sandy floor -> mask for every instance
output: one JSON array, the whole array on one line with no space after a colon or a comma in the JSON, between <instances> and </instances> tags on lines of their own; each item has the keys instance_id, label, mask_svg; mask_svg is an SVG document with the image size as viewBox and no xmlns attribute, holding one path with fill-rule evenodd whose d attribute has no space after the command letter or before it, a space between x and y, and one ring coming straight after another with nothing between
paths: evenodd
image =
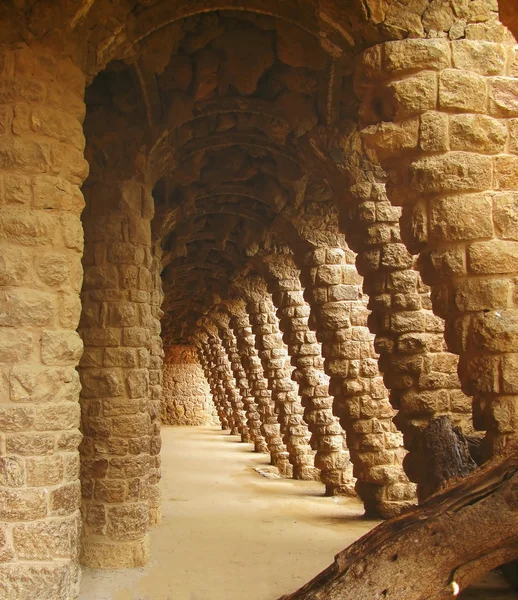
<instances>
[{"instance_id":1,"label":"sandy floor","mask_svg":"<svg viewBox=\"0 0 518 600\"><path fill-rule=\"evenodd\" d=\"M281 595L296 589L332 562L333 556L376 524L362 518L363 509L360 502L350 499L330 499L322 496L323 487L320 483L266 478L253 469L267 467L267 456L251 453L251 445L237 443L237 439L213 427L163 427L162 466L163 522L152 529L152 560L146 568L122 571L95 571L84 569L80 600L275 600ZM514 600L518 597L501 577L492 574L476 589L467 590L458 598L484 600Z\"/></svg>"},{"instance_id":2,"label":"sandy floor","mask_svg":"<svg viewBox=\"0 0 518 600\"><path fill-rule=\"evenodd\" d=\"M257 473L253 467L267 466L267 456L251 453L251 445L236 443L237 438L213 428L170 428L163 427L162 473L163 523L152 530L152 559L147 568L114 572L83 570L81 600L274 600L284 593L293 591L332 562L333 556L377 523L360 518L363 512L360 502L349 499L334 500L322 496L323 487L320 483L266 478Z\"/></svg>"}]
</instances>

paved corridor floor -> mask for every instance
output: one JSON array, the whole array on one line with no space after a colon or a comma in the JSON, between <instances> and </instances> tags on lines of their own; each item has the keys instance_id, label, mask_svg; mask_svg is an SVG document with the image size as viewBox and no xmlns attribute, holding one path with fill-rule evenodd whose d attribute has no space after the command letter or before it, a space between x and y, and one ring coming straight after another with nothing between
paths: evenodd
<instances>
[{"instance_id":1,"label":"paved corridor floor","mask_svg":"<svg viewBox=\"0 0 518 600\"><path fill-rule=\"evenodd\" d=\"M214 427L163 427L162 472L163 522L152 529L151 562L146 568L123 571L95 571L83 569L81 600L276 600L281 594L293 591L332 562L334 555L377 523L362 519L363 507L356 499L334 499L322 496L324 486L320 483L266 478L253 469L268 465L268 456L252 453L252 445L239 443L237 438Z\"/></svg>"},{"instance_id":2,"label":"paved corridor floor","mask_svg":"<svg viewBox=\"0 0 518 600\"><path fill-rule=\"evenodd\" d=\"M347 498L334 499L323 497L323 487L320 483L266 478L253 468L267 468L268 456L252 453L252 445L239 443L238 438L213 427L162 427L162 470L163 520L151 530L151 561L145 568L119 571L95 571L84 568L80 600L276 600L281 595L295 590L331 563L335 554L373 527L378 522L362 519L363 507L358 500ZM517 596L501 577L491 573L476 589L467 590L458 597L466 600L516 600Z\"/></svg>"}]
</instances>

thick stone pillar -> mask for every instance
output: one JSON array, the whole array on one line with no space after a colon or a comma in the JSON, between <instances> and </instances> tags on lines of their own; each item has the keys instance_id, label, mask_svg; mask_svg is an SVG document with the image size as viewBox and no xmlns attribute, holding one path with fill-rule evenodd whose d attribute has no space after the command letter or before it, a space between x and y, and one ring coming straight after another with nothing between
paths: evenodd
<instances>
[{"instance_id":1,"label":"thick stone pillar","mask_svg":"<svg viewBox=\"0 0 518 600\"><path fill-rule=\"evenodd\" d=\"M403 205L401 225L403 239L411 253L419 253L419 268L424 281L431 286L434 312L446 320L445 337L450 351L459 354L459 373L464 393L473 396L473 414L475 429L486 431L484 449L487 456L500 452L518 433L518 326L516 276L518 272L518 237L516 233L516 215L518 208L518 151L515 122L518 115L518 63L516 46L509 44L470 39L453 41L429 39L390 42L368 49L358 66L357 91L362 100L363 137L388 173L387 192L392 204Z\"/></svg>"},{"instance_id":2,"label":"thick stone pillar","mask_svg":"<svg viewBox=\"0 0 518 600\"><path fill-rule=\"evenodd\" d=\"M198 357L208 383L211 390L213 401L215 405L222 430L231 430L230 420L232 416L226 397L217 379L216 374L212 367L210 352L207 342L208 335L198 335L194 338L198 351Z\"/></svg>"},{"instance_id":3,"label":"thick stone pillar","mask_svg":"<svg viewBox=\"0 0 518 600\"><path fill-rule=\"evenodd\" d=\"M265 440L271 460L271 464L277 467L280 474L286 477L291 477L291 466L288 459L288 453L281 438L280 427L274 404L255 345L255 340L250 323L249 317L243 304L231 307L232 318L230 325L236 337L237 345L248 380L251 386L252 393L255 398L261 422L261 431ZM263 451L260 447L257 451Z\"/></svg>"},{"instance_id":4,"label":"thick stone pillar","mask_svg":"<svg viewBox=\"0 0 518 600\"><path fill-rule=\"evenodd\" d=\"M332 412L333 399L329 393L329 378L324 371L324 363L320 346L313 331L309 329L308 320L310 313L310 306L304 300L299 269L295 266L292 256L284 254L266 256L265 260L269 273L268 282L279 320L279 325L294 368L292 379L298 383L299 393L304 411L304 419L311 433L311 446L316 452L314 463L315 467L320 470L320 478L326 487L326 495L335 495L354 494L354 479L352 473L352 465L345 442L345 435L337 417Z\"/></svg>"},{"instance_id":5,"label":"thick stone pillar","mask_svg":"<svg viewBox=\"0 0 518 600\"><path fill-rule=\"evenodd\" d=\"M79 216L84 205L80 187L89 169L83 157L84 77L71 61L41 47L34 40L30 46L20 43L14 48L0 47L0 444L0 586L5 598L77 598L79 582L80 491L78 445L80 441L79 379L75 369L82 352L82 343L76 332L80 314L81 260L83 237Z\"/></svg>"},{"instance_id":6,"label":"thick stone pillar","mask_svg":"<svg viewBox=\"0 0 518 600\"><path fill-rule=\"evenodd\" d=\"M237 346L237 341L233 332L230 328L230 321L231 317L228 312L218 310L211 313L211 318L218 328L218 332L227 355L232 372L234 376L235 384L239 390L244 406L247 422L248 434L256 452L268 452L264 437L261 432L261 422L260 417L252 391Z\"/></svg>"},{"instance_id":7,"label":"thick stone pillar","mask_svg":"<svg viewBox=\"0 0 518 600\"><path fill-rule=\"evenodd\" d=\"M330 391L334 398L333 409L346 433L347 444L354 467L353 472L357 478L356 489L364 503L367 514L392 517L414 501L416 491L404 474L401 463L403 458L402 437L392 422L394 412L388 400L388 394L379 373L377 357L373 347L373 337L367 327L367 308L361 292L362 280L356 269L354 253L348 249L319 247L305 257L306 271L304 278L308 282L306 293L311 306L313 321L325 360L325 370L331 379Z\"/></svg>"},{"instance_id":8,"label":"thick stone pillar","mask_svg":"<svg viewBox=\"0 0 518 600\"><path fill-rule=\"evenodd\" d=\"M216 327L212 323L208 323L203 325L209 335L208 339L208 343L211 348L213 362L212 364L223 387L232 411L233 419L232 418L233 426L231 429L231 434L241 436L241 441L246 443L250 441L243 401L233 379L229 362L224 349Z\"/></svg>"},{"instance_id":9,"label":"thick stone pillar","mask_svg":"<svg viewBox=\"0 0 518 600\"><path fill-rule=\"evenodd\" d=\"M258 354L272 394L275 410L279 417L281 435L287 450L295 479L315 479L314 459L309 442L309 431L303 419L303 409L295 386L291 379L292 370L288 361L288 354L280 333L274 306L264 280L255 278L243 283L248 312Z\"/></svg>"},{"instance_id":10,"label":"thick stone pillar","mask_svg":"<svg viewBox=\"0 0 518 600\"><path fill-rule=\"evenodd\" d=\"M432 313L429 288L423 284L418 272L413 268L414 260L400 239L399 218L402 210L391 205L386 196L384 184L365 181L356 185L352 191L357 201L351 206L346 223L348 240L358 254L356 262L359 273L364 277L363 288L369 297L369 328L375 335L375 349L380 355L379 366L390 394L390 403L398 411L393 420L402 433L407 454L404 460L404 468L410 480L418 484L418 498L425 499L433 489L428 481L426 451L422 444L422 431L434 417L447 414L466 434L471 432L471 400L461 391L457 371L458 357L445 351L444 334L444 322Z\"/></svg>"},{"instance_id":11,"label":"thick stone pillar","mask_svg":"<svg viewBox=\"0 0 518 600\"><path fill-rule=\"evenodd\" d=\"M153 425L156 403L151 394L149 370L157 329L151 310L151 296L153 289L150 221L153 215L153 199L147 185L136 179L120 182L115 174L108 171L102 180L89 180L84 189L87 204L83 218L85 234L84 277L80 331L86 349L80 364L82 417L84 438L82 446L82 479L84 535L81 561L86 565L99 568L118 568L144 565L149 556L150 496L150 480L156 484L156 430Z\"/></svg>"}]
</instances>

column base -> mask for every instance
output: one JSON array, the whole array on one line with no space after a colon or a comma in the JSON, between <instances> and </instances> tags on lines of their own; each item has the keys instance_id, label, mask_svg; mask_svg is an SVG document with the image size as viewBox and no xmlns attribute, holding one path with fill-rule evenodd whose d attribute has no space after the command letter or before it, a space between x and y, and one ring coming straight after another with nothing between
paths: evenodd
<instances>
[{"instance_id":1,"label":"column base","mask_svg":"<svg viewBox=\"0 0 518 600\"><path fill-rule=\"evenodd\" d=\"M355 490L355 483L343 484L325 483L325 496L340 496L357 497L358 495Z\"/></svg>"},{"instance_id":2,"label":"column base","mask_svg":"<svg viewBox=\"0 0 518 600\"><path fill-rule=\"evenodd\" d=\"M11 564L6 563L0 565L0 591L2 598L19 599L31 598L35 600L76 600L79 596L80 574L79 564L75 563L60 561L49 563L29 564L25 563Z\"/></svg>"},{"instance_id":3,"label":"column base","mask_svg":"<svg viewBox=\"0 0 518 600\"><path fill-rule=\"evenodd\" d=\"M143 538L126 542L104 541L87 539L83 541L80 561L82 565L92 568L101 569L111 569L132 568L144 566L148 562L150 555L150 543L149 534L146 534Z\"/></svg>"},{"instance_id":4,"label":"column base","mask_svg":"<svg viewBox=\"0 0 518 600\"><path fill-rule=\"evenodd\" d=\"M269 452L267 444L263 441L258 442L256 441L254 445L254 452L259 453L268 454Z\"/></svg>"},{"instance_id":5,"label":"column base","mask_svg":"<svg viewBox=\"0 0 518 600\"><path fill-rule=\"evenodd\" d=\"M297 480L314 481L320 481L320 470L312 466L304 466L302 467L294 467L293 474L293 479Z\"/></svg>"}]
</instances>

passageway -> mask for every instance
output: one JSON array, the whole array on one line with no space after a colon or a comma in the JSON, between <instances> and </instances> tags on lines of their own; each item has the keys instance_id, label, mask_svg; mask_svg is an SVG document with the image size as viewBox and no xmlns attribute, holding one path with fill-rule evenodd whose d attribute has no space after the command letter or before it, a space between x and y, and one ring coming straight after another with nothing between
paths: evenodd
<instances>
[{"instance_id":1,"label":"passageway","mask_svg":"<svg viewBox=\"0 0 518 600\"><path fill-rule=\"evenodd\" d=\"M331 562L334 555L376 525L378 521L363 518L364 510L361 500L349 497L325 497L318 482L276 478L265 454L250 453L251 445L239 443L239 436L231 436L216 426L198 427L162 427L163 473L162 484L163 520L151 532L152 559L145 568L114 571L83 569L80 600L272 600L299 587ZM464 600L513 600L516 596L499 574L491 574L459 596Z\"/></svg>"},{"instance_id":2,"label":"passageway","mask_svg":"<svg viewBox=\"0 0 518 600\"><path fill-rule=\"evenodd\" d=\"M271 479L260 475L254 468L269 469L267 455L250 452L252 445L237 443L237 436L230 436L216 427L163 427L162 523L151 531L152 559L145 568L117 571L83 570L80 600L271 600L294 590L329 564L336 553L375 525L377 521L361 519L364 511L360 500L345 497L337 498L323 497L320 482L288 479Z\"/></svg>"}]
</instances>

